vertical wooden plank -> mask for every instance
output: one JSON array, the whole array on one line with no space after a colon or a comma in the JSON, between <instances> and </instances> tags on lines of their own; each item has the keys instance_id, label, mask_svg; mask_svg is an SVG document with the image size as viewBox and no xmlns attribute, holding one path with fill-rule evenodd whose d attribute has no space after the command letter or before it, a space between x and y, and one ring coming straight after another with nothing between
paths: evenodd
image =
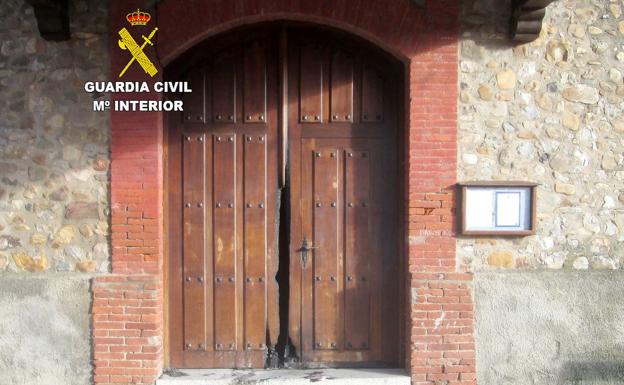
<instances>
[{"instance_id":1,"label":"vertical wooden plank","mask_svg":"<svg viewBox=\"0 0 624 385\"><path fill-rule=\"evenodd\" d=\"M349 149L344 152L345 192L345 287L345 348L356 350L368 349L370 344L370 300L370 283L371 279L369 262L373 256L371 250L369 229L370 199L370 167L369 163L370 155L368 151L358 151Z\"/></svg>"},{"instance_id":2,"label":"vertical wooden plank","mask_svg":"<svg viewBox=\"0 0 624 385\"><path fill-rule=\"evenodd\" d=\"M267 62L265 45L265 41L254 41L246 46L244 50L243 76L244 80L243 94L244 123L266 123L267 118L266 109L267 100L266 73L266 66Z\"/></svg>"},{"instance_id":3,"label":"vertical wooden plank","mask_svg":"<svg viewBox=\"0 0 624 385\"><path fill-rule=\"evenodd\" d=\"M209 135L205 135L204 144L205 142L205 161L204 165L206 185L204 197L205 217L205 235L206 239L205 258L204 264L205 268L205 293L206 299L205 303L206 325L207 335L206 344L208 352L214 352L214 344L215 340L214 329L214 255L213 219L214 212L213 197L214 181L213 174L214 170L213 165L213 154L214 142Z\"/></svg>"},{"instance_id":4,"label":"vertical wooden plank","mask_svg":"<svg viewBox=\"0 0 624 385\"><path fill-rule=\"evenodd\" d=\"M236 271L236 167L235 135L231 134L226 135L214 134L213 139L213 228L214 282L214 334L216 350L236 350L237 335L236 330L237 321L236 280L237 276Z\"/></svg>"},{"instance_id":5,"label":"vertical wooden plank","mask_svg":"<svg viewBox=\"0 0 624 385\"><path fill-rule=\"evenodd\" d=\"M401 270L403 261L400 257L401 253L397 247L401 232L397 229L403 221L399 221L397 208L402 201L389 202L386 198L390 196L398 196L397 173L396 165L400 157L395 150L396 142L389 138L375 140L368 140L370 172L372 182L386 177L387 184L383 185L372 183L370 191L370 197L371 203L369 213L370 255L376 255L380 257L371 259L368 267L373 273L381 270L382 274L372 274L369 284L371 300L371 318L370 339L371 349L381 349L381 355L386 362L397 362L398 354L397 346L403 341L397 338L403 325L399 320L389 319L385 314L400 314L399 309L402 305L402 294L407 282L395 279L402 275ZM390 110L386 107L386 123L395 118L396 114L389 114Z\"/></svg>"},{"instance_id":6,"label":"vertical wooden plank","mask_svg":"<svg viewBox=\"0 0 624 385\"><path fill-rule=\"evenodd\" d=\"M212 98L212 115L214 123L234 123L236 120L236 56L233 51L225 51L218 55L213 64L213 68L211 80Z\"/></svg>"},{"instance_id":7,"label":"vertical wooden plank","mask_svg":"<svg viewBox=\"0 0 624 385\"><path fill-rule=\"evenodd\" d=\"M285 218L280 218L278 213L277 190L280 184L278 164L284 168L286 164L280 165L279 158L279 136L278 131L284 123L279 121L280 109L280 93L287 93L287 90L280 88L280 73L278 69L279 53L278 34L276 30L266 39L267 95L267 124L265 133L266 151L266 210L265 218L267 224L266 269L266 297L267 327L263 335L264 340L273 347L277 345L280 329L279 298L279 286L275 277L279 268L278 219L284 223ZM288 102L284 99L284 104Z\"/></svg>"},{"instance_id":8,"label":"vertical wooden plank","mask_svg":"<svg viewBox=\"0 0 624 385\"><path fill-rule=\"evenodd\" d=\"M299 78L299 121L302 123L321 123L323 115L322 106L323 61L323 51L318 47L310 45L303 45L300 47Z\"/></svg>"},{"instance_id":9,"label":"vertical wooden plank","mask_svg":"<svg viewBox=\"0 0 624 385\"><path fill-rule=\"evenodd\" d=\"M339 260L342 256L339 238L339 190L341 182L339 178L339 154L337 149L314 150L313 155L313 244L316 248L313 253L314 259L313 267L314 305L314 346L315 350L340 349L340 340L339 321L340 317L339 278Z\"/></svg>"},{"instance_id":10,"label":"vertical wooden plank","mask_svg":"<svg viewBox=\"0 0 624 385\"><path fill-rule=\"evenodd\" d=\"M204 122L210 124L213 120L213 108L212 75L212 68L206 64L203 68L204 76ZM212 146L211 140L206 143ZM211 168L209 171L211 172Z\"/></svg>"},{"instance_id":11,"label":"vertical wooden plank","mask_svg":"<svg viewBox=\"0 0 624 385\"><path fill-rule=\"evenodd\" d=\"M278 175L280 187L286 186L286 170L288 154L289 118L288 107L289 101L288 92L289 88L288 49L288 35L284 26L280 32L278 52L278 83L279 95L278 99L279 107L278 115L279 125L278 131L279 147L278 162L279 160L279 175Z\"/></svg>"},{"instance_id":12,"label":"vertical wooden plank","mask_svg":"<svg viewBox=\"0 0 624 385\"><path fill-rule=\"evenodd\" d=\"M205 72L203 67L197 67L190 70L187 74L185 79L193 91L189 93L184 93L184 121L187 123L204 123L205 119Z\"/></svg>"},{"instance_id":13,"label":"vertical wooden plank","mask_svg":"<svg viewBox=\"0 0 624 385\"><path fill-rule=\"evenodd\" d=\"M301 140L301 126L297 124L300 120L298 113L299 109L289 109L287 118L289 123L288 142L288 155L292 166L289 173L292 214L290 218L291 242L293 246L299 245L304 236L310 237L311 231L308 225L312 205L309 198L311 182L307 170L311 169L310 143ZM311 327L307 327L311 322L310 316L303 318L302 314L310 315L312 308L305 299L310 292L309 287L310 280L305 278L311 269L303 270L299 258L300 254L295 247L291 247L289 269L289 293L288 333L296 349L301 352L301 360L305 360L312 349L311 344L308 344ZM289 44L287 48L288 72L287 92L283 95L288 97L288 105L297 106L300 100L299 95L300 79L299 74L300 67L298 63L300 56L299 48L293 44ZM289 39L290 43L295 39Z\"/></svg>"},{"instance_id":14,"label":"vertical wooden plank","mask_svg":"<svg viewBox=\"0 0 624 385\"><path fill-rule=\"evenodd\" d=\"M372 67L364 65L362 71L362 112L361 121L365 123L370 122L382 122L384 118L383 103L383 90L384 86L382 76Z\"/></svg>"},{"instance_id":15,"label":"vertical wooden plank","mask_svg":"<svg viewBox=\"0 0 624 385\"><path fill-rule=\"evenodd\" d=\"M183 292L184 310L184 350L206 350L205 293L205 275L204 266L205 244L205 218L204 195L205 188L204 167L205 154L203 134L184 134L182 156L183 170L183 272L184 288Z\"/></svg>"},{"instance_id":16,"label":"vertical wooden plank","mask_svg":"<svg viewBox=\"0 0 624 385\"><path fill-rule=\"evenodd\" d=\"M266 336L266 266L267 244L266 201L266 135L246 135L244 141L244 255L244 340L246 350L257 350L264 349Z\"/></svg>"},{"instance_id":17,"label":"vertical wooden plank","mask_svg":"<svg viewBox=\"0 0 624 385\"><path fill-rule=\"evenodd\" d=\"M354 72L353 59L351 55L341 50L334 50L332 53L331 63L330 86L330 114L332 122L353 122L353 74Z\"/></svg>"}]
</instances>

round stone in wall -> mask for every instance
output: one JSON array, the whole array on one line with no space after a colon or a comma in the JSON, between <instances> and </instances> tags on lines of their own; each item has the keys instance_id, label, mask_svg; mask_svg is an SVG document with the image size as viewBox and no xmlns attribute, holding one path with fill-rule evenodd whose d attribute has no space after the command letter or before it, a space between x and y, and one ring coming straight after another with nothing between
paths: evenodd
<instances>
[{"instance_id":1,"label":"round stone in wall","mask_svg":"<svg viewBox=\"0 0 624 385\"><path fill-rule=\"evenodd\" d=\"M51 200L58 201L64 201L69 198L68 197L68 193L69 191L67 187L63 186L53 191L49 196Z\"/></svg>"},{"instance_id":2,"label":"round stone in wall","mask_svg":"<svg viewBox=\"0 0 624 385\"><path fill-rule=\"evenodd\" d=\"M498 73L496 77L497 79L497 84L500 89L511 89L515 88L517 79L516 74L511 70L506 70Z\"/></svg>"},{"instance_id":3,"label":"round stone in wall","mask_svg":"<svg viewBox=\"0 0 624 385\"><path fill-rule=\"evenodd\" d=\"M463 154L462 157L463 162L468 165L473 165L477 164L478 160L478 159L477 155L473 154Z\"/></svg>"},{"instance_id":4,"label":"round stone in wall","mask_svg":"<svg viewBox=\"0 0 624 385\"><path fill-rule=\"evenodd\" d=\"M604 32L603 30L599 28L594 26L590 26L588 29L588 32L592 35L599 35L603 33Z\"/></svg>"},{"instance_id":5,"label":"round stone in wall","mask_svg":"<svg viewBox=\"0 0 624 385\"><path fill-rule=\"evenodd\" d=\"M544 110L548 111L552 110L553 106L552 100L551 99L549 95L545 94L540 94L536 99L538 106Z\"/></svg>"},{"instance_id":6,"label":"round stone in wall","mask_svg":"<svg viewBox=\"0 0 624 385\"><path fill-rule=\"evenodd\" d=\"M608 171L613 170L617 167L617 162L612 154L605 154L602 159L602 161L601 165L603 169Z\"/></svg>"},{"instance_id":7,"label":"round stone in wall","mask_svg":"<svg viewBox=\"0 0 624 385\"><path fill-rule=\"evenodd\" d=\"M563 114L562 115L562 122L563 126L573 131L577 131L579 129L580 123L580 119L577 115L572 112L568 110L564 110Z\"/></svg>"},{"instance_id":8,"label":"round stone in wall","mask_svg":"<svg viewBox=\"0 0 624 385\"><path fill-rule=\"evenodd\" d=\"M616 131L621 133L624 132L624 118L620 118L612 121L612 126L614 129Z\"/></svg>"},{"instance_id":9,"label":"round stone in wall","mask_svg":"<svg viewBox=\"0 0 624 385\"><path fill-rule=\"evenodd\" d=\"M86 238L92 237L94 235L92 227L88 224L84 223L86 224L81 224L79 227L79 231L82 236Z\"/></svg>"},{"instance_id":10,"label":"round stone in wall","mask_svg":"<svg viewBox=\"0 0 624 385\"><path fill-rule=\"evenodd\" d=\"M107 170L109 165L109 161L107 159L100 157L99 157L94 161L93 166L94 170L97 171L105 171Z\"/></svg>"},{"instance_id":11,"label":"round stone in wall","mask_svg":"<svg viewBox=\"0 0 624 385\"><path fill-rule=\"evenodd\" d=\"M31 272L41 272L47 269L48 265L48 261L47 257L45 253L41 253L38 257L33 257L29 255L22 251L19 251L13 254L13 259L17 267Z\"/></svg>"},{"instance_id":12,"label":"round stone in wall","mask_svg":"<svg viewBox=\"0 0 624 385\"><path fill-rule=\"evenodd\" d=\"M487 101L491 101L493 98L493 92L490 86L486 85L487 84L483 84L479 86L478 91L479 95L481 99Z\"/></svg>"},{"instance_id":13,"label":"round stone in wall","mask_svg":"<svg viewBox=\"0 0 624 385\"><path fill-rule=\"evenodd\" d=\"M47 237L44 235L39 233L35 233L31 235L30 241L31 245L38 246L44 245L47 241Z\"/></svg>"},{"instance_id":14,"label":"round stone in wall","mask_svg":"<svg viewBox=\"0 0 624 385\"><path fill-rule=\"evenodd\" d=\"M598 90L590 86L580 84L565 88L562 93L563 98L569 101L573 102L577 102L587 104L597 104L600 98Z\"/></svg>"},{"instance_id":15,"label":"round stone in wall","mask_svg":"<svg viewBox=\"0 0 624 385\"><path fill-rule=\"evenodd\" d=\"M44 167L36 166L32 166L28 168L28 172L29 180L32 181L40 181L47 178L49 173L48 169Z\"/></svg>"},{"instance_id":16,"label":"round stone in wall","mask_svg":"<svg viewBox=\"0 0 624 385\"><path fill-rule=\"evenodd\" d=\"M513 267L513 254L508 251L497 251L489 254L487 260L489 265L494 267L509 268Z\"/></svg>"},{"instance_id":17,"label":"round stone in wall","mask_svg":"<svg viewBox=\"0 0 624 385\"><path fill-rule=\"evenodd\" d=\"M575 37L581 39L585 37L586 33L585 26L580 24L571 24L568 30L569 33Z\"/></svg>"},{"instance_id":18,"label":"round stone in wall","mask_svg":"<svg viewBox=\"0 0 624 385\"><path fill-rule=\"evenodd\" d=\"M574 195L576 190L574 185L561 183L557 183L555 186L555 191L562 194L569 195Z\"/></svg>"},{"instance_id":19,"label":"round stone in wall","mask_svg":"<svg viewBox=\"0 0 624 385\"><path fill-rule=\"evenodd\" d=\"M93 272L96 270L97 266L97 262L93 260L83 260L76 263L76 270L77 270L81 272Z\"/></svg>"},{"instance_id":20,"label":"round stone in wall","mask_svg":"<svg viewBox=\"0 0 624 385\"><path fill-rule=\"evenodd\" d=\"M556 41L552 41L547 44L546 51L546 59L550 62L556 64L562 62L566 62L568 59L568 50L566 46L562 42Z\"/></svg>"},{"instance_id":21,"label":"round stone in wall","mask_svg":"<svg viewBox=\"0 0 624 385\"><path fill-rule=\"evenodd\" d=\"M622 73L618 70L614 68L611 68L609 71L609 77L612 82L617 83L621 83L623 79Z\"/></svg>"},{"instance_id":22,"label":"round stone in wall","mask_svg":"<svg viewBox=\"0 0 624 385\"><path fill-rule=\"evenodd\" d=\"M589 262L587 258L585 257L580 257L576 259L575 259L573 263L573 268L579 270L585 270L589 268Z\"/></svg>"},{"instance_id":23,"label":"round stone in wall","mask_svg":"<svg viewBox=\"0 0 624 385\"><path fill-rule=\"evenodd\" d=\"M82 202L72 202L66 207L65 218L70 219L99 219L99 207L97 203L93 202Z\"/></svg>"},{"instance_id":24,"label":"round stone in wall","mask_svg":"<svg viewBox=\"0 0 624 385\"><path fill-rule=\"evenodd\" d=\"M60 229L55 235L53 239L52 246L54 248L59 248L70 243L73 240L75 233L74 227L70 225L66 225Z\"/></svg>"}]
</instances>

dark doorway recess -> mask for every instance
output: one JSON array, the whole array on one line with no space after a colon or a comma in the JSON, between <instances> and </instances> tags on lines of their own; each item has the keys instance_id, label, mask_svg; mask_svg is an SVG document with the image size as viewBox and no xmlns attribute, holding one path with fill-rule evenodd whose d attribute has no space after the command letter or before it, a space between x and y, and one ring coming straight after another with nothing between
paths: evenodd
<instances>
[{"instance_id":1,"label":"dark doorway recess","mask_svg":"<svg viewBox=\"0 0 624 385\"><path fill-rule=\"evenodd\" d=\"M403 66L385 53L360 40L337 31L283 22L236 30L201 43L166 68L165 81L189 81L193 93L165 96L184 100L184 112L166 115L166 192L168 335L169 366L181 368L337 367L400 367L403 361L405 282L402 217L403 175L399 161L403 156Z\"/></svg>"},{"instance_id":2,"label":"dark doorway recess","mask_svg":"<svg viewBox=\"0 0 624 385\"><path fill-rule=\"evenodd\" d=\"M289 317L290 265L290 206L290 194L288 174L287 173L284 187L281 190L280 196L279 227L279 269L276 277L279 287L279 311L280 333L276 350L278 357L277 367L288 367L292 365L296 365L299 361L296 350L289 337L288 332ZM275 362L271 362L270 367L275 367Z\"/></svg>"}]
</instances>

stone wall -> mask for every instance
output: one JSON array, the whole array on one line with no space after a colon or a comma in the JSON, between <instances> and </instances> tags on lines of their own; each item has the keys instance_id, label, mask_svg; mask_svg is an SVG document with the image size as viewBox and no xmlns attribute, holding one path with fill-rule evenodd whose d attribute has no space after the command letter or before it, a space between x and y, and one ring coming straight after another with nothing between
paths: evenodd
<instances>
[{"instance_id":1,"label":"stone wall","mask_svg":"<svg viewBox=\"0 0 624 385\"><path fill-rule=\"evenodd\" d=\"M624 21L622 0L559 0L549 6L540 39L530 44L510 48L508 41L510 0L463 0L460 67L460 97L458 177L460 181L479 180L526 180L540 183L538 191L538 230L535 236L513 239L491 238L466 238L458 240L458 263L469 270L497 268L604 269L620 269L624 255L624 92Z\"/></svg>"},{"instance_id":2,"label":"stone wall","mask_svg":"<svg viewBox=\"0 0 624 385\"><path fill-rule=\"evenodd\" d=\"M70 2L72 40L61 42L50 42L40 39L32 7L19 0L0 1L0 271L19 273L49 271L107 272L110 268L109 215L109 149L110 133L109 114L92 112L92 96L84 92L83 85L86 80L107 80L109 62L107 49L108 7L106 0L74 0Z\"/></svg>"}]
</instances>

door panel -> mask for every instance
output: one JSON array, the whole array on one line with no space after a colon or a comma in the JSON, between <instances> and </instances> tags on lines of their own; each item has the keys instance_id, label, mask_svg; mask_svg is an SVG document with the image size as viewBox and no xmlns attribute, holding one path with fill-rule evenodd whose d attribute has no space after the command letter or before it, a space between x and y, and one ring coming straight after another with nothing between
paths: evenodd
<instances>
[{"instance_id":1,"label":"door panel","mask_svg":"<svg viewBox=\"0 0 624 385\"><path fill-rule=\"evenodd\" d=\"M183 258L184 282L184 337L187 350L206 350L207 343L206 328L206 295L203 283L205 275L206 254L205 235L205 222L206 218L204 205L205 179L205 172L204 168L205 160L204 137L203 133L185 136L183 143L183 177L185 181L183 191L185 205L183 211L183 235L184 253Z\"/></svg>"},{"instance_id":2,"label":"door panel","mask_svg":"<svg viewBox=\"0 0 624 385\"><path fill-rule=\"evenodd\" d=\"M236 210L239 203L236 198L236 135L213 135L213 239L214 261L214 298L215 324L214 328L215 338L215 350L236 350L237 305L236 284L238 276L236 267L237 255L237 237Z\"/></svg>"},{"instance_id":3,"label":"door panel","mask_svg":"<svg viewBox=\"0 0 624 385\"><path fill-rule=\"evenodd\" d=\"M302 159L301 166L301 201L310 203L301 207L302 234L313 234L310 265L302 271L302 339L303 359L308 363L336 364L343 366L380 362L384 360L381 354L382 317L381 306L381 277L370 272L381 272L381 262L379 246L381 226L377 191L371 185L371 180L380 180L382 167L376 167L377 162L383 162L380 155L383 143L380 139L303 139L301 149Z\"/></svg>"},{"instance_id":4,"label":"door panel","mask_svg":"<svg viewBox=\"0 0 624 385\"><path fill-rule=\"evenodd\" d=\"M312 158L312 169L309 176L311 180L313 209L312 219L313 223L312 238L312 244L324 246L313 251L313 296L313 311L310 315L314 321L314 349L337 349L340 338L340 288L338 283L341 267L340 245L341 241L339 203L342 186L339 180L339 163L338 150L334 148L312 149L306 148L308 156Z\"/></svg>"},{"instance_id":5,"label":"door panel","mask_svg":"<svg viewBox=\"0 0 624 385\"><path fill-rule=\"evenodd\" d=\"M301 85L297 89L297 93L299 100L299 121L302 123L321 123L323 118L323 57L324 53L322 49L315 45L302 45L294 63L298 63L301 67L299 74L299 79L294 80Z\"/></svg>"},{"instance_id":6,"label":"door panel","mask_svg":"<svg viewBox=\"0 0 624 385\"><path fill-rule=\"evenodd\" d=\"M365 64L362 71L362 122L373 122L378 123L383 121L384 114L383 111L383 104L384 90L382 77L377 70Z\"/></svg>"},{"instance_id":7,"label":"door panel","mask_svg":"<svg viewBox=\"0 0 624 385\"><path fill-rule=\"evenodd\" d=\"M290 122L289 145L292 175L292 231L290 336L300 351L305 366L393 366L399 364L399 344L397 331L401 326L398 308L400 298L399 285L391 283L400 280L396 186L398 167L395 154L398 133L396 88L392 86L399 76L384 65L384 59L350 41L303 33L291 35L289 57L302 59L289 67L291 106L296 103L300 111L307 111L309 100L315 100L327 108L316 124L291 116ZM303 61L312 45L320 53L314 57L314 69L321 68L322 79L314 97L310 95L310 84L297 79L308 79L311 64ZM306 266L300 262L304 240L312 243ZM307 95L306 99L292 95Z\"/></svg>"},{"instance_id":8,"label":"door panel","mask_svg":"<svg viewBox=\"0 0 624 385\"><path fill-rule=\"evenodd\" d=\"M370 154L368 150L360 151L350 148L343 152L345 168L344 172L345 188L345 265L345 349L368 349L370 342L370 329L371 291L369 286L371 277L369 262L374 255L371 250L374 233L369 232L371 199L370 188Z\"/></svg>"},{"instance_id":9,"label":"door panel","mask_svg":"<svg viewBox=\"0 0 624 385\"><path fill-rule=\"evenodd\" d=\"M218 41L201 50L202 54L171 70L173 78L190 79L193 93L179 96L189 103L185 114L169 114L168 157L167 161L169 257L169 352L171 366L193 368L231 368L264 367L270 349L274 349L279 333L278 286L275 280L278 264L276 228L268 225L276 222L277 202L277 153L273 150L277 145L277 80L276 45L270 32Z\"/></svg>"},{"instance_id":10,"label":"door panel","mask_svg":"<svg viewBox=\"0 0 624 385\"><path fill-rule=\"evenodd\" d=\"M236 119L236 86L237 78L236 73L238 57L232 48L219 53L213 63L211 82L212 88L212 101L213 123L235 123Z\"/></svg>"},{"instance_id":11,"label":"door panel","mask_svg":"<svg viewBox=\"0 0 624 385\"><path fill-rule=\"evenodd\" d=\"M203 123L206 115L205 108L205 97L204 92L205 88L205 69L199 66L188 73L185 80L186 80L194 91L185 95L184 102L185 111L184 116L185 121L189 123Z\"/></svg>"},{"instance_id":12,"label":"door panel","mask_svg":"<svg viewBox=\"0 0 624 385\"><path fill-rule=\"evenodd\" d=\"M266 141L264 135L246 135L244 145L244 251L244 275L245 326L245 350L263 350L265 346L266 335L264 322L266 315L266 237L267 232L266 213Z\"/></svg>"},{"instance_id":13,"label":"door panel","mask_svg":"<svg viewBox=\"0 0 624 385\"><path fill-rule=\"evenodd\" d=\"M244 88L244 98L243 103L245 123L260 123L264 122L266 115L266 48L264 42L260 41L255 41L246 45L244 52L244 66L243 70Z\"/></svg>"},{"instance_id":14,"label":"door panel","mask_svg":"<svg viewBox=\"0 0 624 385\"><path fill-rule=\"evenodd\" d=\"M330 97L331 101L330 106L330 114L332 122L353 122L353 73L354 69L352 56L344 51L337 49L332 53L331 64L331 70Z\"/></svg>"}]
</instances>

